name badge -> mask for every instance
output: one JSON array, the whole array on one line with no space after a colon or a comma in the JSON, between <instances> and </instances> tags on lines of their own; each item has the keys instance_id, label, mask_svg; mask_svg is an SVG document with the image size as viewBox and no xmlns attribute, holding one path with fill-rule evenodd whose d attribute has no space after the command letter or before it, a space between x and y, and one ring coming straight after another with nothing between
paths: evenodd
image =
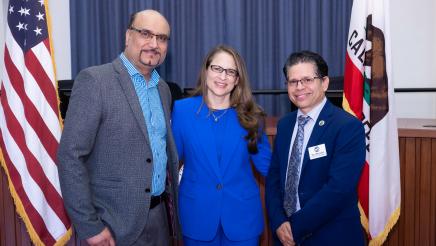
<instances>
[{"instance_id":1,"label":"name badge","mask_svg":"<svg viewBox=\"0 0 436 246\"><path fill-rule=\"evenodd\" d=\"M326 147L325 149L325 144L320 144L320 145L309 147L308 149L310 160L311 160L327 156Z\"/></svg>"}]
</instances>

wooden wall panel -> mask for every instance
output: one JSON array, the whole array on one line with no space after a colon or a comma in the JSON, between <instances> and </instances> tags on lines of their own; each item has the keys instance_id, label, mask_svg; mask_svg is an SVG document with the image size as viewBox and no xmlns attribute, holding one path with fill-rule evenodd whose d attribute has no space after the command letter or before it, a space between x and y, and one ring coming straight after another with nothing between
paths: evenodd
<instances>
[{"instance_id":1,"label":"wooden wall panel","mask_svg":"<svg viewBox=\"0 0 436 246\"><path fill-rule=\"evenodd\" d=\"M419 225L419 242L424 242L423 246L431 244L429 240L430 234L429 228L430 220L429 216L430 214L430 198L431 182L430 178L431 170L431 154L431 139L425 138L421 140L421 149L419 157L420 159L420 175L419 184L416 185L420 188L417 194L420 195L419 199L419 203L420 211L418 219Z\"/></svg>"},{"instance_id":2,"label":"wooden wall panel","mask_svg":"<svg viewBox=\"0 0 436 246\"><path fill-rule=\"evenodd\" d=\"M401 183L401 213L399 221L391 231L385 244L389 246L430 245L436 245L436 131L432 131L430 135L423 131L417 132L407 129L399 132L400 171ZM27 246L31 245L29 238L23 223L16 214L11 196L8 189L7 179L3 169L1 169L0 182L0 246L19 245ZM271 239L272 233L267 226L261 238L261 246L272 246ZM275 121L269 121L269 125L274 127L267 128L268 139L272 142L276 133L275 128ZM264 197L264 179L257 171L255 175L260 185L261 196ZM86 243L79 240L73 235L68 245L73 246L86 245Z\"/></svg>"},{"instance_id":3,"label":"wooden wall panel","mask_svg":"<svg viewBox=\"0 0 436 246\"><path fill-rule=\"evenodd\" d=\"M436 245L436 139L434 138L433 137L431 144L431 169L430 173L431 180L430 201L430 214L429 218L430 218L429 226L430 238L429 236L430 245Z\"/></svg>"},{"instance_id":4,"label":"wooden wall panel","mask_svg":"<svg viewBox=\"0 0 436 246\"><path fill-rule=\"evenodd\" d=\"M414 239L415 231L414 210L415 212L415 196L414 198L415 190L415 179L416 175L415 154L415 138L407 138L406 141L406 153L408 153L405 158L405 163L404 170L405 174L404 187L404 200L404 209L402 212L402 218L399 220L404 220L406 230L409 229L410 235L404 238L405 245L415 245Z\"/></svg>"},{"instance_id":5,"label":"wooden wall panel","mask_svg":"<svg viewBox=\"0 0 436 246\"><path fill-rule=\"evenodd\" d=\"M6 245L6 230L5 226L6 220L6 214L8 211L6 210L5 203L6 195L4 190L7 185L4 180L4 172L2 169L2 167L0 167L1 172L0 177L0 209L2 209L2 211L0 211L0 245Z\"/></svg>"},{"instance_id":6,"label":"wooden wall panel","mask_svg":"<svg viewBox=\"0 0 436 246\"><path fill-rule=\"evenodd\" d=\"M421 143L420 139L415 139L415 156L411 157L414 158L414 171L415 177L413 177L413 182L410 182L408 185L413 187L414 193L413 191L412 197L410 200L414 205L414 210L410 211L413 217L413 225L416 225L413 227L414 231L414 245L418 245L419 243L419 236L420 226L419 222L420 204L420 198L421 194L419 194L420 189L419 184L420 176L421 174L420 169L421 169L420 165L420 161ZM408 163L405 164L408 165Z\"/></svg>"},{"instance_id":7,"label":"wooden wall panel","mask_svg":"<svg viewBox=\"0 0 436 246\"><path fill-rule=\"evenodd\" d=\"M2 183L3 187L1 187L3 196L1 200L3 204L4 212L3 224L2 228L4 228L4 233L0 233L5 236L4 242L5 244L3 245L16 245L16 244L15 217L16 216L15 209L13 203L12 198L9 192L8 187L7 177L6 176L3 169L2 170L2 175L1 175L3 180Z\"/></svg>"},{"instance_id":8,"label":"wooden wall panel","mask_svg":"<svg viewBox=\"0 0 436 246\"><path fill-rule=\"evenodd\" d=\"M401 213L399 221L391 232L385 245L407 245L436 245L436 239L435 235L436 231L436 138L424 138L400 137L399 141L400 145L400 162L402 198Z\"/></svg>"},{"instance_id":9,"label":"wooden wall panel","mask_svg":"<svg viewBox=\"0 0 436 246\"><path fill-rule=\"evenodd\" d=\"M3 179L4 175L2 171L0 174L0 245L4 245L6 244L5 239L6 238L5 233L5 229L4 225L5 225L4 219L5 217L4 198L4 193L3 189L8 185L6 183L5 185ZM1 170L1 166L0 168Z\"/></svg>"}]
</instances>

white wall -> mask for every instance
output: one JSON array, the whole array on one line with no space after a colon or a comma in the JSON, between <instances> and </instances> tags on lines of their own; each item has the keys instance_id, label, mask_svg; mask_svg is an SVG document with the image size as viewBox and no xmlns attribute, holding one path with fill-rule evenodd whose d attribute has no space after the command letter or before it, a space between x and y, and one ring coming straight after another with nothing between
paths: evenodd
<instances>
[{"instance_id":1,"label":"white wall","mask_svg":"<svg viewBox=\"0 0 436 246\"><path fill-rule=\"evenodd\" d=\"M429 87L436 88L436 28L433 27L436 22L436 1L432 0L420 0L416 1L404 0L391 0L391 31L393 78L395 88L424 88ZM436 118L436 92L430 93L421 93L396 93L395 95L397 116L401 118Z\"/></svg>"},{"instance_id":2,"label":"white wall","mask_svg":"<svg viewBox=\"0 0 436 246\"><path fill-rule=\"evenodd\" d=\"M436 22L436 1L432 0L419 0L415 1L405 0L391 0L391 28L393 83L395 88L422 88L429 87L436 88L436 28L433 27ZM57 75L57 79L71 79L71 59L70 36L69 5L69 0L49 0L50 11L52 18L52 29ZM397 116L403 118L436 118L436 92L430 93L396 93L395 95ZM0 9L4 10L0 17L0 41L1 47L0 52L1 58L0 65L3 60L3 43L5 15L8 0L0 0Z\"/></svg>"},{"instance_id":3,"label":"white wall","mask_svg":"<svg viewBox=\"0 0 436 246\"><path fill-rule=\"evenodd\" d=\"M69 0L49 0L49 10L51 15L52 23L52 36L54 49L54 53L55 57L57 78L58 80L71 79L71 52L70 31L70 27Z\"/></svg>"}]
</instances>

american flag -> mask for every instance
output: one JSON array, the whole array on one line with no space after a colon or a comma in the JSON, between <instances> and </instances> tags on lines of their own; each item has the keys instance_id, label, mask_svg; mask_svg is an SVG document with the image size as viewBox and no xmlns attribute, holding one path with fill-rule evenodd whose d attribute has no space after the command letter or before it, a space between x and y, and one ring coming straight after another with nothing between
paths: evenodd
<instances>
[{"instance_id":1,"label":"american flag","mask_svg":"<svg viewBox=\"0 0 436 246\"><path fill-rule=\"evenodd\" d=\"M4 61L1 65L0 114L0 131L1 163L8 177L10 190L15 202L17 211L24 221L32 242L36 245L53 245L66 243L71 234L71 223L64 208L58 177L56 162L56 154L61 134L61 122L59 113L57 89L49 35L47 15L47 2L43 0L11 0L8 5L5 32Z\"/></svg>"}]
</instances>

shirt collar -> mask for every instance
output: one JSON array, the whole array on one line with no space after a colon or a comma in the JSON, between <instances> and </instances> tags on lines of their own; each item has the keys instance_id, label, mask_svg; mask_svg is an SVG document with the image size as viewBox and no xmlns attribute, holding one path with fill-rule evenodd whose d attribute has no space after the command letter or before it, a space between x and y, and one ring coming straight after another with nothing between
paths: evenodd
<instances>
[{"instance_id":1,"label":"shirt collar","mask_svg":"<svg viewBox=\"0 0 436 246\"><path fill-rule=\"evenodd\" d=\"M309 112L306 114L304 114L299 108L297 114L297 120L300 115L304 115L309 116L312 120L316 121L319 115L327 100L327 99L325 96L324 99L316 106Z\"/></svg>"},{"instance_id":2,"label":"shirt collar","mask_svg":"<svg viewBox=\"0 0 436 246\"><path fill-rule=\"evenodd\" d=\"M144 77L137 69L128 59L124 54L125 53L121 53L120 56L119 56L122 61L128 72L128 73L132 79L137 76L139 76L145 81L146 81ZM160 75L154 68L151 74L150 80L147 87L152 87L157 85L160 79Z\"/></svg>"}]
</instances>

